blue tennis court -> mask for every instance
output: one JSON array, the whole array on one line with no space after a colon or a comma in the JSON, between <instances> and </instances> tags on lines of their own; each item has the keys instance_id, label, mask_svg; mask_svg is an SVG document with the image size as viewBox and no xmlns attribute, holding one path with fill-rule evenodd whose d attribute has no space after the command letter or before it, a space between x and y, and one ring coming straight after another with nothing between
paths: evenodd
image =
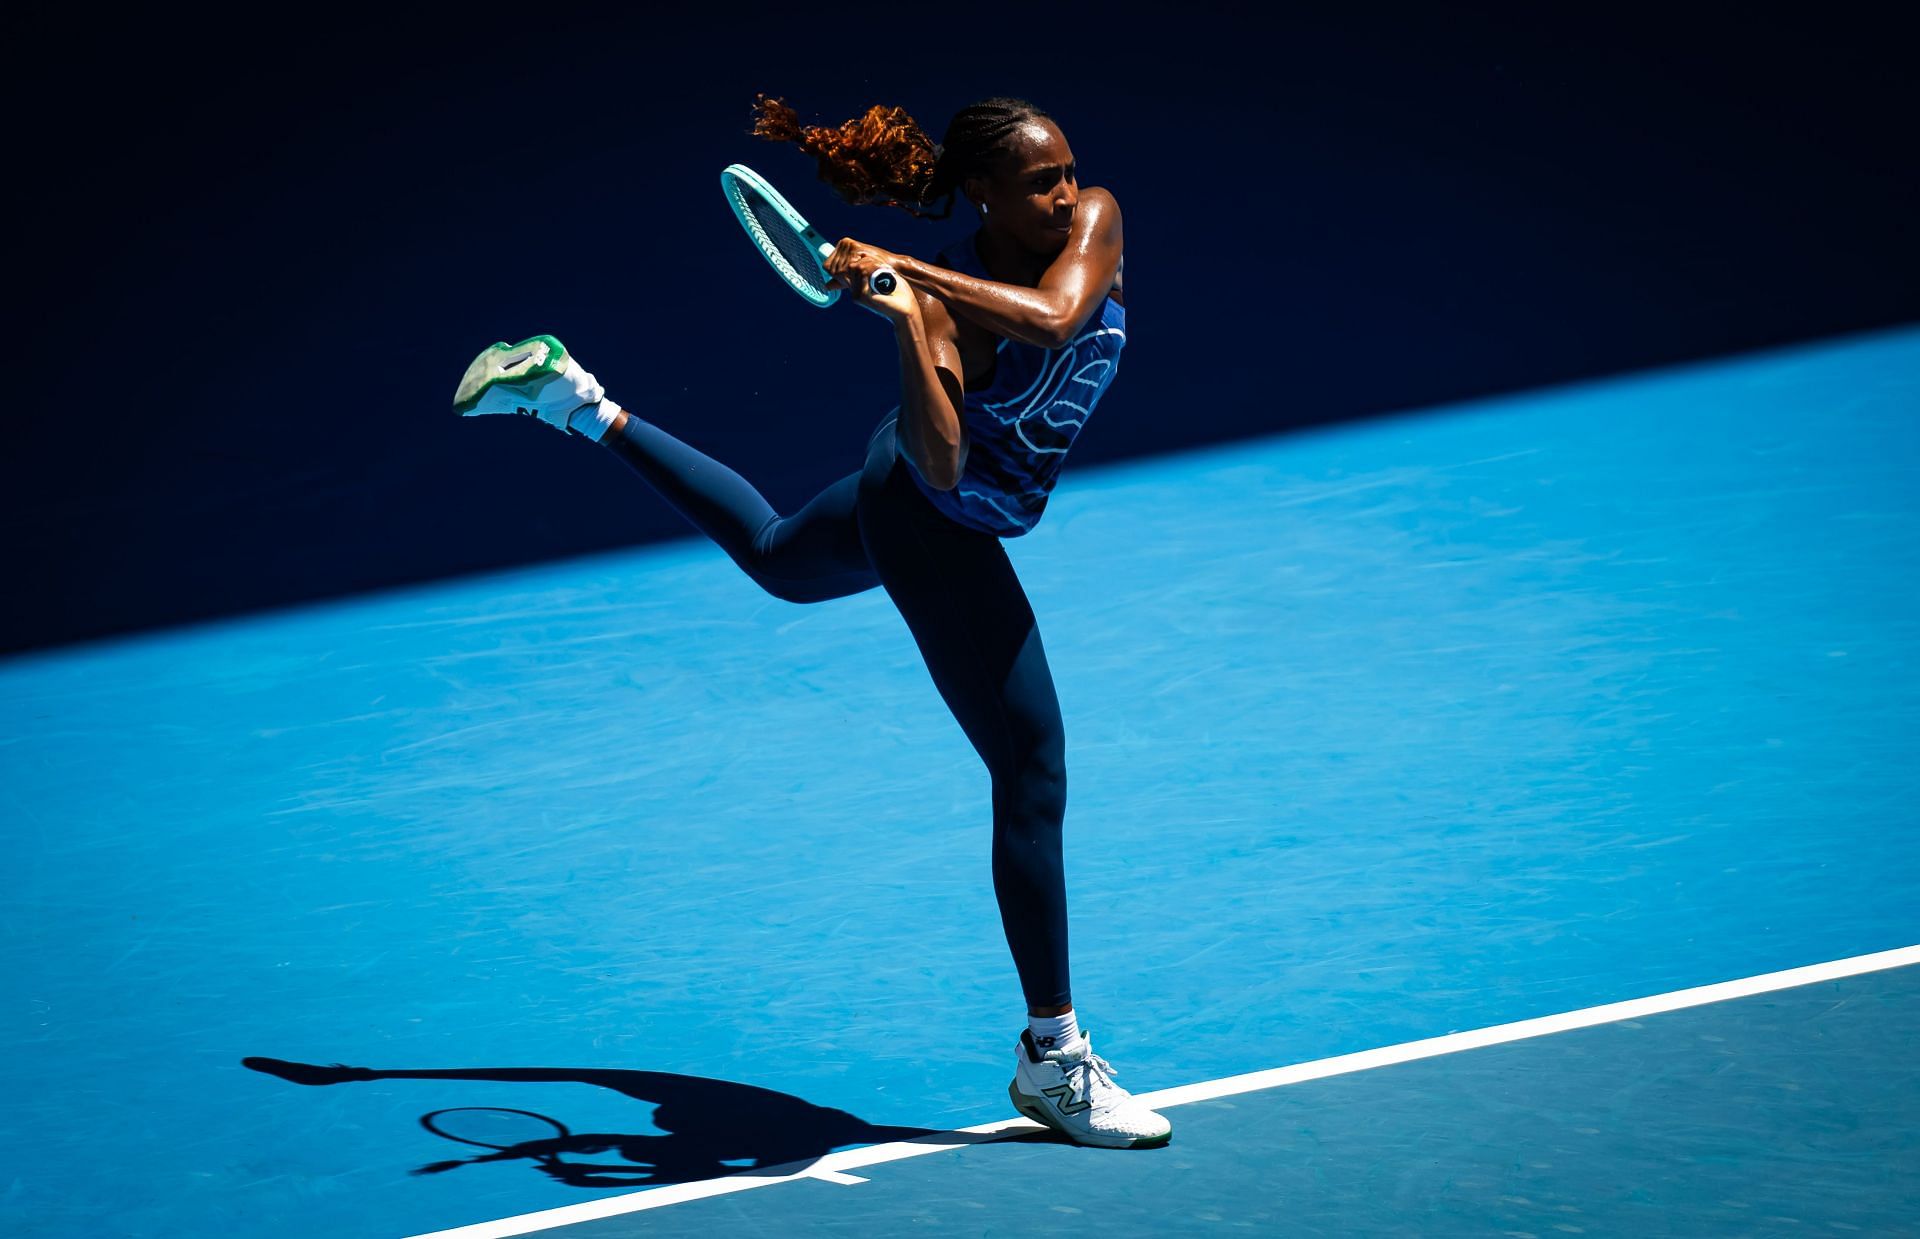
<instances>
[{"instance_id":1,"label":"blue tennis court","mask_svg":"<svg viewBox=\"0 0 1920 1239\"><path fill-rule=\"evenodd\" d=\"M1075 1006L1129 1089L1151 1093L1861 956L1878 963L1759 993L1173 1105L1168 1148L1111 1153L1034 1138L1005 1100L1020 999L987 876L986 778L883 594L802 607L767 598L707 542L681 542L10 659L0 665L0 778L15 867L3 946L9 996L2 1226L11 1234L529 1234L545 1211L601 1206L578 1235L884 1233L1907 1234L1920 1214L1916 1017L1920 934L1919 796L1920 330L1901 329L1064 474L1042 526L1008 545L1043 629L1066 720ZM421 1125L442 1110L520 1112L569 1135L492 1159ZM369 1070L310 1088L241 1065L248 1056ZM827 1155L919 1139L935 1151L838 1170ZM520 425L529 453L594 450ZM707 1190L779 1166L782 1182Z\"/></svg>"}]
</instances>

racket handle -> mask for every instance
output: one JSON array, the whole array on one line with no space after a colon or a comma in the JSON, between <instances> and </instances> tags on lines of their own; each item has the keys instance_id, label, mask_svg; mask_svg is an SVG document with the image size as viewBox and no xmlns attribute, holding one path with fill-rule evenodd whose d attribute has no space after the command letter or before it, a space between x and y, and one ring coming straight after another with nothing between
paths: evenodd
<instances>
[{"instance_id":1,"label":"racket handle","mask_svg":"<svg viewBox=\"0 0 1920 1239\"><path fill-rule=\"evenodd\" d=\"M883 267L875 271L869 281L869 287L875 293L882 296L890 295L898 285L898 277L892 269ZM863 300L858 302L863 308L884 318L888 316L885 312L875 307L872 303Z\"/></svg>"}]
</instances>

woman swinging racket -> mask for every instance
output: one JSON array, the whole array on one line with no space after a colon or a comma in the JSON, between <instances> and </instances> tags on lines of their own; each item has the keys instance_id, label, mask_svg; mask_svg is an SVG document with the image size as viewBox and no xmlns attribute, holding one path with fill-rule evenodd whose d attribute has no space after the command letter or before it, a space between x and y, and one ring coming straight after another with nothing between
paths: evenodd
<instances>
[{"instance_id":1,"label":"woman swinging racket","mask_svg":"<svg viewBox=\"0 0 1920 1239\"><path fill-rule=\"evenodd\" d=\"M960 193L980 211L981 227L927 262L842 238L824 264L837 285L892 322L902 368L902 400L869 439L864 467L830 485L792 515L781 516L740 476L621 406L551 336L488 349L469 367L455 402L461 413L527 413L612 449L771 595L800 604L883 588L900 610L937 688L992 776L993 886L1028 1009L1009 1092L1018 1110L1084 1144L1133 1148L1167 1143L1171 1124L1120 1088L1077 1024L1070 994L1062 840L1065 787L1063 722L1033 611L999 540L1027 533L1041 516L1067 450L1114 375L1125 340L1120 209L1105 189L1078 187L1073 152L1053 119L1026 100L996 96L960 109L936 144L900 109L877 106L838 129L799 126L792 108L760 96L754 134L800 145L845 200L897 206L923 218L947 219ZM871 289L868 278L883 266L903 277L887 294ZM940 214L917 209L945 196Z\"/></svg>"}]
</instances>

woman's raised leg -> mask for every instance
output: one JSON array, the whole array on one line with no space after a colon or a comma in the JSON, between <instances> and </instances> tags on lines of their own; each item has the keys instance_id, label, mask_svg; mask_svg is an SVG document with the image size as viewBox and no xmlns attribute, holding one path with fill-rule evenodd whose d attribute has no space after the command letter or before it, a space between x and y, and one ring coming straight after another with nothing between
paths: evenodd
<instances>
[{"instance_id":1,"label":"woman's raised leg","mask_svg":"<svg viewBox=\"0 0 1920 1239\"><path fill-rule=\"evenodd\" d=\"M768 592L792 602L814 602L860 592L879 584L864 553L854 514L859 474L852 475L828 487L793 516L783 518L737 473L607 399L605 389L552 335L540 335L512 344L501 341L483 350L467 368L456 389L453 409L462 416L509 414L534 416L554 427L610 447Z\"/></svg>"},{"instance_id":2,"label":"woman's raised leg","mask_svg":"<svg viewBox=\"0 0 1920 1239\"><path fill-rule=\"evenodd\" d=\"M830 485L791 516L781 517L741 475L625 409L600 441L634 469L684 517L725 551L751 578L776 597L797 603L814 602L860 593L879 584L860 539L855 514L860 474L851 474Z\"/></svg>"}]
</instances>

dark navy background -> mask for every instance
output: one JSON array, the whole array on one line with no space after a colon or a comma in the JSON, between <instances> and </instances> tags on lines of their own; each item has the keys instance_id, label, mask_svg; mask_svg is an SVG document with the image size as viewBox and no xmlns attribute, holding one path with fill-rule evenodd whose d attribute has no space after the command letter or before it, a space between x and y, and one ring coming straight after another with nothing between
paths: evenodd
<instances>
[{"instance_id":1,"label":"dark navy background","mask_svg":"<svg viewBox=\"0 0 1920 1239\"><path fill-rule=\"evenodd\" d=\"M807 23L714 4L676 18L461 12L458 25L340 8L225 22L176 14L82 15L13 27L11 206L23 215L9 297L25 354L10 365L4 511L16 556L0 649L17 650L689 533L616 459L517 419L455 420L446 407L464 364L489 341L558 333L622 402L734 465L785 509L856 465L867 433L897 398L897 361L882 321L847 305L816 312L780 287L741 236L716 187L721 166L746 161L780 185L822 230L924 255L974 226L971 207L938 224L837 201L797 150L748 137L755 91L784 96L809 123L838 123L876 102L903 105L937 138L953 111L988 93L1023 94L1054 114L1073 145L1084 183L1112 188L1126 213L1130 343L1122 373L1074 451L1078 465L1920 318L1920 237L1910 122L1919 101L1899 33L1831 8L1781 18L1715 5L1641 21L1625 14L1550 15L1528 7L1251 19L1231 6L821 7Z\"/></svg>"}]
</instances>

